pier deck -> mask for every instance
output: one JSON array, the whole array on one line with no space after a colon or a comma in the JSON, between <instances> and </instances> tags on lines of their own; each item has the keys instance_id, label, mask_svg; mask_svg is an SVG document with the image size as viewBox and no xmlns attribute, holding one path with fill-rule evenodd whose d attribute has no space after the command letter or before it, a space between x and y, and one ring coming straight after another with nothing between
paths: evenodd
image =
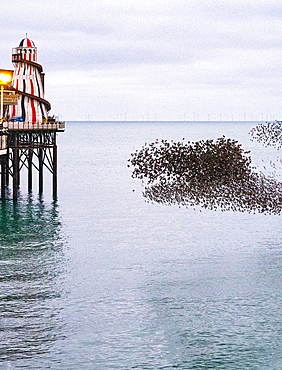
<instances>
[{"instance_id":1,"label":"pier deck","mask_svg":"<svg viewBox=\"0 0 282 370\"><path fill-rule=\"evenodd\" d=\"M52 131L63 132L65 129L65 122L44 123L35 123L35 124L28 122L12 122L4 121L2 127L4 130L13 131Z\"/></svg>"}]
</instances>

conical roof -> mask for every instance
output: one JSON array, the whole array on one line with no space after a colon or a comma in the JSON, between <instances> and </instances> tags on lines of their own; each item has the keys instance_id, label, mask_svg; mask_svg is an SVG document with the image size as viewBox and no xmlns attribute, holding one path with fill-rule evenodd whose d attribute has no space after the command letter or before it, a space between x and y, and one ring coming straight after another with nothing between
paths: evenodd
<instances>
[{"instance_id":1,"label":"conical roof","mask_svg":"<svg viewBox=\"0 0 282 370\"><path fill-rule=\"evenodd\" d=\"M27 37L23 39L22 39L19 45L19 47L30 47L34 48L35 46L34 42L28 38Z\"/></svg>"}]
</instances>

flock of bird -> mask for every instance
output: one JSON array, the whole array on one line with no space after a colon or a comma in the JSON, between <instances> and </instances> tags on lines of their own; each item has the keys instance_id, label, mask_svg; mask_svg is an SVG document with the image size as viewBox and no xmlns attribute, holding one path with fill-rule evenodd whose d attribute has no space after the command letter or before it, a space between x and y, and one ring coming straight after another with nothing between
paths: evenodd
<instances>
[{"instance_id":1,"label":"flock of bird","mask_svg":"<svg viewBox=\"0 0 282 370\"><path fill-rule=\"evenodd\" d=\"M267 122L264 124L260 124L253 128L250 132L251 136L257 141L261 143L265 146L272 146L277 148L277 149L281 148L282 144L282 122L277 120L273 122Z\"/></svg>"},{"instance_id":2,"label":"flock of bird","mask_svg":"<svg viewBox=\"0 0 282 370\"><path fill-rule=\"evenodd\" d=\"M163 140L145 144L141 149L131 154L129 166L133 166L132 177L142 180L144 188L143 194L147 201L170 205L174 204L186 207L202 207L208 209L220 209L225 212L229 210L253 213L280 214L282 210L282 183L261 173L257 173L251 163L250 152L244 151L238 141L224 137L213 140L192 142L183 140L178 142ZM272 123L261 124L252 129L250 133L253 139L257 140L265 145L282 145L282 122L276 121Z\"/></svg>"}]
</instances>

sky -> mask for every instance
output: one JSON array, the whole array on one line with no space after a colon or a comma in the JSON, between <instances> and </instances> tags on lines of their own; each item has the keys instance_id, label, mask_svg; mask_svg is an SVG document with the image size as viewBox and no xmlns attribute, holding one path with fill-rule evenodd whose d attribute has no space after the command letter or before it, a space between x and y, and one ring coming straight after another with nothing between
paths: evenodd
<instances>
[{"instance_id":1,"label":"sky","mask_svg":"<svg viewBox=\"0 0 282 370\"><path fill-rule=\"evenodd\" d=\"M156 120L208 120L212 121L227 120L282 120L282 2L269 0L161 0L16 0L1 4L2 37L0 44L0 68L12 69L11 56L12 48L17 47L26 34L37 46L39 63L43 66L45 77L45 98L52 104L52 113L67 121L82 120L125 120L129 121Z\"/></svg>"}]
</instances>

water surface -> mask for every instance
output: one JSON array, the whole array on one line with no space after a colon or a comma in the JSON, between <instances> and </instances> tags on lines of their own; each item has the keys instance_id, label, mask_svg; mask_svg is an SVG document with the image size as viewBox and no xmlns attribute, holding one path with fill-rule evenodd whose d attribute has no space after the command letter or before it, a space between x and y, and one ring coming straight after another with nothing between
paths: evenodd
<instances>
[{"instance_id":1,"label":"water surface","mask_svg":"<svg viewBox=\"0 0 282 370\"><path fill-rule=\"evenodd\" d=\"M38 198L36 184L32 195L26 194L25 177L23 173L20 200L16 205L9 198L0 205L0 324L0 362L3 369L234 369L282 369L282 283L282 262L281 217L229 212L197 210L149 204L144 201L141 184L130 177L131 169L126 166L130 154L145 143L156 139L193 140L216 138L224 134L242 142L244 149L250 149L255 165L276 157L278 153L250 141L248 132L256 123L244 122L183 122L123 122L68 122L66 132L58 135L59 178L58 201L51 200L50 180L46 173L44 197Z\"/></svg>"}]
</instances>

